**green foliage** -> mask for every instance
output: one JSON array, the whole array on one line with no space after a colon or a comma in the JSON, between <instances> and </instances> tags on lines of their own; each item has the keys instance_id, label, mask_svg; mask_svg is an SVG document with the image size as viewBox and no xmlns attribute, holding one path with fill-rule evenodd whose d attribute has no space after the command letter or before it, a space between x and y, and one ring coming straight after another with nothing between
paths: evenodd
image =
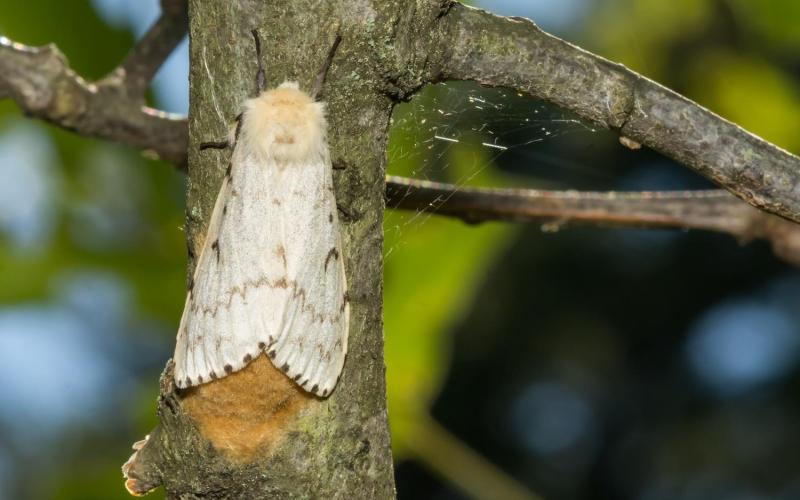
<instances>
[{"instance_id":1,"label":"green foliage","mask_svg":"<svg viewBox=\"0 0 800 500\"><path fill-rule=\"evenodd\" d=\"M27 2L23 0L0 0L0 12L5 13L0 19L0 34L20 43L37 46L54 42L68 58L71 66L82 76L90 80L100 78L113 69L131 47L133 39L130 33L122 30L116 30L106 24L99 18L90 1L73 2L55 1Z\"/></svg>"},{"instance_id":2,"label":"green foliage","mask_svg":"<svg viewBox=\"0 0 800 500\"><path fill-rule=\"evenodd\" d=\"M596 3L595 11L586 17L587 21L584 35L587 39L586 48L612 60L623 64L658 81L663 81L665 75L669 70L669 63L663 52L667 46L677 41L693 37L704 30L713 20L710 0L680 0L666 2L662 0L608 0Z\"/></svg>"},{"instance_id":3,"label":"green foliage","mask_svg":"<svg viewBox=\"0 0 800 500\"><path fill-rule=\"evenodd\" d=\"M450 328L468 308L474 294L498 253L506 245L514 231L512 226L497 224L470 226L460 221L436 216L434 210L412 214L388 210L385 217L385 238L384 307L388 402L396 460L406 456L406 442L416 438L417 425L426 419L429 409L446 377L451 343ZM444 171L420 172L422 159L438 156L442 164L447 165L446 173L439 180L456 183L470 177L470 184L488 186L500 184L501 176L491 168L487 148L474 145L473 141L425 149L414 143L415 131L395 126L390 133L389 173L404 176L440 174ZM436 113L434 98L441 88L429 87L410 104L399 105L395 110L394 121L416 127L431 117L425 113ZM413 109L428 110L423 114L413 113ZM400 152L417 152L403 156Z\"/></svg>"},{"instance_id":4,"label":"green foliage","mask_svg":"<svg viewBox=\"0 0 800 500\"><path fill-rule=\"evenodd\" d=\"M762 0L758 1L746 0L731 0L729 3L746 35L751 42L764 43L769 47L780 51L785 51L787 55L796 54L800 46L800 30L798 30L798 19L800 19L800 3L795 0Z\"/></svg>"},{"instance_id":5,"label":"green foliage","mask_svg":"<svg viewBox=\"0 0 800 500\"><path fill-rule=\"evenodd\" d=\"M122 278L132 292L130 318L160 325L165 334L163 344L172 343L172 326L177 324L184 298L186 258L183 207L184 176L168 164L143 158L139 153L128 148L81 137L46 124L21 117L15 105L6 99L0 102L0 137L21 126L42 132L54 154L55 228L43 247L18 249L3 235L0 241L0 304L7 309L34 304L50 304L54 299L54 285L66 274L85 271L98 272ZM131 452L130 445L141 438L155 426L158 367L153 367L141 385L128 386L131 407L120 409L120 422L134 419L121 433L118 425L109 430L92 422L73 428L49 450L5 450L15 464L14 479L25 486L19 498L96 499L131 498L124 489L120 467ZM55 42L78 73L89 80L103 77L120 62L134 42L130 32L112 29L101 20L89 2L31 2L0 0L0 35L31 46ZM93 234L92 213L107 217L118 229L105 234L109 242L98 237L87 243L84 236ZM162 491L151 498L163 498ZM142 413L133 418L131 410ZM0 435L0 449L5 443Z\"/></svg>"},{"instance_id":6,"label":"green foliage","mask_svg":"<svg viewBox=\"0 0 800 500\"><path fill-rule=\"evenodd\" d=\"M797 21L800 17L800 3L793 0L748 1L682 0L675 2L664 2L660 0L609 0L598 3L594 13L586 18L592 21L586 30L585 47L655 79L768 140L793 151L800 151L800 140L794 132L800 97L797 75L786 71L786 63L795 58L800 41Z\"/></svg>"},{"instance_id":7,"label":"green foliage","mask_svg":"<svg viewBox=\"0 0 800 500\"><path fill-rule=\"evenodd\" d=\"M60 178L56 230L47 247L21 253L4 240L0 246L0 302L6 307L49 301L54 279L67 270L101 270L124 278L134 292L135 316L153 318L171 326L177 324L184 298L185 256L183 225L183 176L166 164L143 159L136 152L86 139L38 122L32 125L44 131L54 146ZM731 0L725 3L709 0L611 0L597 2L578 41L588 48L674 88L771 141L798 152L800 145L795 126L800 110L797 75L781 69L780 61L800 48L800 2L793 0ZM389 407L395 449L400 460L409 454L407 443L418 436L417 424L425 418L446 378L452 340L449 332L469 308L477 290L495 261L515 235L515 226L495 224L473 226L434 215L436 211L411 214L388 210L385 219L385 328ZM55 42L79 74L89 79L101 78L121 60L134 41L130 33L110 28L98 17L89 2L0 0L0 34L31 46ZM155 426L156 370L128 398L138 410L130 427L109 437L96 429L72 429L73 433L85 433L84 446L60 451L58 463L47 465L54 473L31 470L22 474L39 498L130 498L123 489L119 465L130 453L128 447ZM400 175L435 175L440 180L486 186L514 184L494 169L487 149L466 141L456 145L436 144L432 150L417 142L413 128L396 126L391 129L389 173ZM92 247L76 238L74 226L81 224L81 207L114 207L124 201L140 222L123 244ZM426 116L413 114L419 108L435 112L434 99L441 89L432 86L415 98L418 108L406 103L396 109L395 122L420 123ZM23 121L14 105L0 100L0 135ZM722 40L732 32L744 48L737 52L724 48ZM729 5L733 18L728 20L717 10L720 4ZM447 168L419 169L424 158ZM125 176L127 183L102 182L106 177ZM41 474L51 478L45 482L38 481ZM160 490L150 499L164 496Z\"/></svg>"}]
</instances>

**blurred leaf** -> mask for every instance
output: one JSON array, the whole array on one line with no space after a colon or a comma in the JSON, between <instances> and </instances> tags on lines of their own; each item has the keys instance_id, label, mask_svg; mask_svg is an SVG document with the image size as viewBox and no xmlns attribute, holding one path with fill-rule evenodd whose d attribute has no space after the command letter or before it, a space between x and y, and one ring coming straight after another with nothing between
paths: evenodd
<instances>
[{"instance_id":1,"label":"blurred leaf","mask_svg":"<svg viewBox=\"0 0 800 500\"><path fill-rule=\"evenodd\" d=\"M514 233L512 226L497 224L469 226L460 221L436 216L434 211L415 213L388 211L385 217L385 265L384 304L388 400L396 458L403 458L417 420L426 415L444 380L449 363L450 342L449 329L466 310L492 261ZM446 167L438 172L452 182L469 179L472 184L495 185L501 177L492 170L487 148L474 145L477 141L443 145L446 151L439 157ZM388 169L392 174L405 175L414 172L423 176L437 174L419 170L424 158L436 157L436 150L421 148L414 134L395 126L390 133L390 151L417 152L417 154L391 155ZM426 106L442 88L430 87L418 97L413 110L411 105L399 106L395 113L395 123L402 121L412 112L414 121L427 119L416 113L421 109L433 112L435 108Z\"/></svg>"},{"instance_id":2,"label":"blurred leaf","mask_svg":"<svg viewBox=\"0 0 800 500\"><path fill-rule=\"evenodd\" d=\"M53 500L70 500L74 499L89 500L129 500L133 498L124 487L124 482L121 471L121 463L114 468L111 463L82 463L80 472L73 475L66 475L56 479L57 488L49 498ZM146 497L155 500L161 500L165 498L164 488L158 488Z\"/></svg>"},{"instance_id":3,"label":"blurred leaf","mask_svg":"<svg viewBox=\"0 0 800 500\"><path fill-rule=\"evenodd\" d=\"M710 0L677 0L666 2L662 0L611 0L596 3L595 12L586 18L591 24L586 28L588 39L587 48L659 81L664 81L667 61L664 57L665 49L676 40L684 39L704 29L710 20L712 12Z\"/></svg>"},{"instance_id":4,"label":"blurred leaf","mask_svg":"<svg viewBox=\"0 0 800 500\"><path fill-rule=\"evenodd\" d=\"M797 50L800 49L800 29L798 29L798 23L800 19L800 2L793 0L762 0L758 1L746 0L727 0L737 15L737 20L743 29L749 34L754 35L777 48L792 53L796 57Z\"/></svg>"},{"instance_id":5,"label":"blurred leaf","mask_svg":"<svg viewBox=\"0 0 800 500\"><path fill-rule=\"evenodd\" d=\"M122 59L133 44L133 37L129 32L111 28L99 18L90 1L44 1L0 0L0 12L5 13L0 19L0 34L20 43L37 46L54 42L67 57L72 68L80 75L90 80L100 78L112 70Z\"/></svg>"},{"instance_id":6,"label":"blurred leaf","mask_svg":"<svg viewBox=\"0 0 800 500\"><path fill-rule=\"evenodd\" d=\"M7 235L0 232L0 304L6 312L32 303L47 306L58 300L54 289L61 278L77 271L98 272L121 278L133 293L130 310L123 316L131 321L118 326L136 328L141 346L149 346L151 352L130 354L143 358L130 365L131 376L146 377L148 384L128 395L131 406L122 412L135 417L129 425L124 419L86 422L64 434L64 439L78 444L49 443L45 449L16 450L2 447L4 433L12 429L0 428L0 451L10 462L13 480L9 490L25 493L24 498L92 499L131 498L124 489L120 466L130 454L130 445L144 436L155 424L155 403L159 366L153 366L153 351L160 355L161 340L146 337L165 331L172 337L184 302L186 253L184 225L184 176L167 163L148 160L132 149L82 137L36 120L25 119L11 100L1 100L0 105L0 133L6 133L23 124L40 132L41 146L53 149L54 173L58 178L54 195L55 224L45 243L35 248L17 248ZM22 43L36 46L54 42L66 55L73 70L89 80L100 78L116 67L134 43L131 32L109 27L101 20L89 2L0 0L0 34ZM30 481L38 477L47 478L40 483ZM164 498L161 490L151 498Z\"/></svg>"}]
</instances>

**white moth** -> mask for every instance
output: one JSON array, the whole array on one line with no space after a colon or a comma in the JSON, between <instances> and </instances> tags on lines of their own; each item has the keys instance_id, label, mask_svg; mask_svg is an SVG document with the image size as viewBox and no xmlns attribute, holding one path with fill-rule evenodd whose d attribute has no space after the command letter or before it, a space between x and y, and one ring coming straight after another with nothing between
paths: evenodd
<instances>
[{"instance_id":1,"label":"white moth","mask_svg":"<svg viewBox=\"0 0 800 500\"><path fill-rule=\"evenodd\" d=\"M347 350L349 307L336 201L334 195L324 104L315 100L339 40L334 45L311 95L299 90L297 82L286 82L274 89L263 91L264 73L260 66L260 44L254 31L259 62L258 96L247 101L230 141L209 147L233 146L232 158L213 210L204 244L193 276L179 328L174 359L175 382L179 389L206 383L237 371L265 352L275 365L304 389L324 398L333 391L342 370Z\"/></svg>"}]
</instances>

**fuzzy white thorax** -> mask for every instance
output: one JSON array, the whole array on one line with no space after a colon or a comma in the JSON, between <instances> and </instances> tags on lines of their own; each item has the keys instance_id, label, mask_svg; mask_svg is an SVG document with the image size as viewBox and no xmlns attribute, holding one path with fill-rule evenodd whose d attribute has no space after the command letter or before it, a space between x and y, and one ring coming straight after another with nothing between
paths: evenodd
<instances>
[{"instance_id":1,"label":"fuzzy white thorax","mask_svg":"<svg viewBox=\"0 0 800 500\"><path fill-rule=\"evenodd\" d=\"M237 150L254 156L261 161L273 161L279 163L302 163L321 160L327 154L326 139L327 125L323 103L314 101L311 96L300 90L297 83L288 81L273 89L264 91L257 97L250 99L246 102L239 138Z\"/></svg>"}]
</instances>

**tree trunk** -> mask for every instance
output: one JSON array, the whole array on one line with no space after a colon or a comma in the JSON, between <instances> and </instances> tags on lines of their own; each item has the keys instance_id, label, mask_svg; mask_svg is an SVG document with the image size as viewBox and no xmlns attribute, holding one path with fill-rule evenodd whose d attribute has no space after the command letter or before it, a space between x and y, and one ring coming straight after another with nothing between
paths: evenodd
<instances>
[{"instance_id":1,"label":"tree trunk","mask_svg":"<svg viewBox=\"0 0 800 500\"><path fill-rule=\"evenodd\" d=\"M263 356L238 373L191 390L175 392L170 365L162 378L159 408L161 423L129 463L129 489L141 493L163 483L169 498L394 498L394 483L385 394L382 327L382 230L387 132L394 102L421 87L422 75L406 74L414 55L415 34L436 22L448 2L420 0L415 4L399 0L326 1L310 0L235 0L231 1L191 0L189 6L191 68L190 72L189 169L187 196L187 230L191 269L203 243L206 227L231 152L199 151L199 142L222 139L246 97L254 94L256 62L251 30L257 28L264 43L263 58L269 88L287 80L295 80L308 91L337 33L343 38L328 75L322 98L327 102L330 147L335 170L336 199L342 209L345 263L351 303L349 350L341 381L328 399L313 398L292 383Z\"/></svg>"}]
</instances>

